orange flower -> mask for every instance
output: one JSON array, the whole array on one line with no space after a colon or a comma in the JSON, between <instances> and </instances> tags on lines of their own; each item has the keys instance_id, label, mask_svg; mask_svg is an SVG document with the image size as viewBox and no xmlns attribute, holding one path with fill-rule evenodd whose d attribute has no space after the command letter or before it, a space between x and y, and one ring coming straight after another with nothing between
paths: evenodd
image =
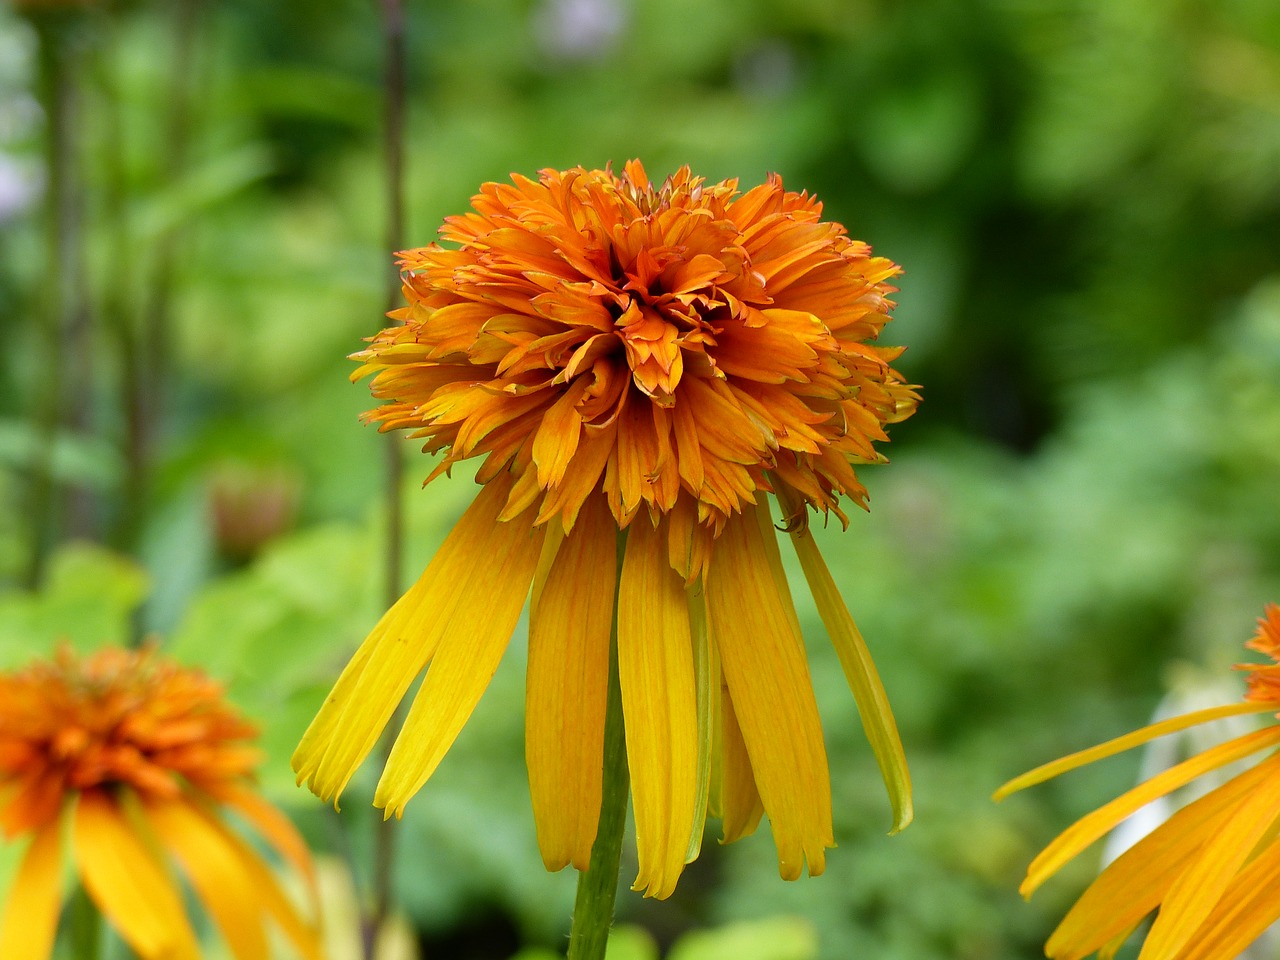
<instances>
[{"instance_id":1,"label":"orange flower","mask_svg":"<svg viewBox=\"0 0 1280 960\"><path fill-rule=\"evenodd\" d=\"M236 960L264 960L268 955L265 917L272 916L304 958L320 958L317 933L302 920L257 852L224 822L219 808L230 810L252 825L309 880L313 879L309 853L287 819L253 792L249 780L258 754L245 744L257 733L222 700L221 688L201 675L156 658L151 651L104 649L83 660L64 647L51 662L36 662L22 671L0 675L0 827L8 838L31 836L0 918L0 955L8 960L44 960L51 955L60 910L64 823L70 822L72 858L86 892L141 960L184 960L201 954L184 910L182 889L172 880L169 858L175 859L222 932Z\"/></svg>"},{"instance_id":2,"label":"orange flower","mask_svg":"<svg viewBox=\"0 0 1280 960\"><path fill-rule=\"evenodd\" d=\"M1159 910L1140 953L1140 960L1233 960L1280 916L1280 758L1275 750L1252 767L1184 807L1108 866L1079 899L1046 943L1046 955L1057 960L1079 960L1094 953L1110 958L1150 913ZM1274 723L1216 746L1155 776L1078 821L1043 850L1031 864L1020 892L1029 897L1047 878L1134 812L1197 778L1266 749L1280 746L1280 726ZM1255 636L1245 645L1272 658L1273 663L1238 665L1250 673L1245 702L1197 711L1155 724L1043 766L1005 784L996 794L996 800L1077 767L1137 746L1157 737L1227 716L1280 711L1280 605L1269 604Z\"/></svg>"},{"instance_id":3,"label":"orange flower","mask_svg":"<svg viewBox=\"0 0 1280 960\"><path fill-rule=\"evenodd\" d=\"M417 583L383 618L347 667L294 756L298 777L325 799L340 794L416 676L431 663L376 792L375 803L398 816L450 747L493 674L532 585L525 745L539 841L547 868L586 867L600 809L602 743L611 628L614 624L639 851L638 888L666 897L698 847L708 806L722 817L728 841L749 833L769 814L784 877L821 873L832 836L827 761L799 629L780 559L767 494L774 493L860 705L892 796L896 828L910 820L909 784L893 720L871 660L807 532L807 506L846 520L840 498L866 505L853 465L877 462L885 425L911 415L918 396L889 365L902 350L871 345L888 319L897 267L825 220L815 198L785 190L778 176L740 195L735 180L708 186L684 168L656 188L636 160L621 173L580 168L483 186L470 213L445 220L445 242L400 254L407 305L358 357L382 405L368 416L385 430L404 428L444 455L429 481L465 458L484 457L476 478L484 488Z\"/></svg>"}]
</instances>

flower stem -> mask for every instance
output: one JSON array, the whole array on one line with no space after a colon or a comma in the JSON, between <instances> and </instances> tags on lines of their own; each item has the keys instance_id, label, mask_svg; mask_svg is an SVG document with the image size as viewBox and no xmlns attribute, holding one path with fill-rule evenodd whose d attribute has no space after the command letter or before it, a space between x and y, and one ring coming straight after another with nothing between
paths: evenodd
<instances>
[{"instance_id":1,"label":"flower stem","mask_svg":"<svg viewBox=\"0 0 1280 960\"><path fill-rule=\"evenodd\" d=\"M568 960L603 960L613 918L629 789L629 778L620 687L618 676L616 613L611 645L604 741L604 762L601 807L597 833L587 870L579 875L573 920L569 938Z\"/></svg>"},{"instance_id":2,"label":"flower stem","mask_svg":"<svg viewBox=\"0 0 1280 960\"><path fill-rule=\"evenodd\" d=\"M104 941L102 915L83 887L78 885L70 902L67 932L71 955L80 960L99 960L103 955L103 945Z\"/></svg>"},{"instance_id":3,"label":"flower stem","mask_svg":"<svg viewBox=\"0 0 1280 960\"><path fill-rule=\"evenodd\" d=\"M403 0L381 0L380 7L385 52L384 75L384 171L386 195L385 255L404 248L404 179L407 45L406 19ZM404 470L401 444L393 440L385 445L384 478L386 530L384 584L388 606L395 604L402 591L404 509L401 489ZM376 957L378 937L392 903L397 820L381 817L375 822L371 906L362 920L362 947L365 960ZM393 310L400 298L400 270L393 264L387 273L386 310ZM395 737L389 732L398 728L405 712L402 704L384 735L380 750L385 764Z\"/></svg>"}]
</instances>

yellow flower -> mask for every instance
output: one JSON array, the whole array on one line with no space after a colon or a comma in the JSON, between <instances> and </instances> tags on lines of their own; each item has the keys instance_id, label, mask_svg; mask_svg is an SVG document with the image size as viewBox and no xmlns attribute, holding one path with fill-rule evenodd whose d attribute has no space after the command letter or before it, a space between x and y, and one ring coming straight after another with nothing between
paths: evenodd
<instances>
[{"instance_id":1,"label":"yellow flower","mask_svg":"<svg viewBox=\"0 0 1280 960\"><path fill-rule=\"evenodd\" d=\"M0 827L8 838L31 837L0 917L0 956L8 960L45 960L51 955L60 910L64 829L69 824L71 855L81 885L140 960L188 960L201 954L183 905L183 889L173 878L170 860L177 861L238 960L266 960L269 954L265 920L270 915L306 959L320 960L317 934L299 915L256 850L223 820L224 809L251 825L309 881L313 880L308 850L287 819L252 790L249 779L258 754L244 743L257 732L223 701L220 688L200 674L157 658L152 652L107 648L81 660L65 647L54 658L0 677Z\"/></svg>"},{"instance_id":2,"label":"yellow flower","mask_svg":"<svg viewBox=\"0 0 1280 960\"><path fill-rule=\"evenodd\" d=\"M799 628L781 564L767 493L774 493L858 700L893 800L895 829L910 821L909 785L896 729L869 656L807 532L807 506L845 518L839 500L866 501L852 465L879 461L885 425L911 415L918 396L889 365L902 350L871 345L888 319L897 266L820 217L821 205L806 194L785 191L778 176L740 195L734 180L708 186L684 167L657 188L633 160L621 174L580 168L483 186L470 213L447 219L439 244L400 254L407 305L358 357L381 405L368 416L385 430L405 428L444 456L429 481L465 458L485 457L476 477L483 489L416 584L382 618L341 676L295 753L294 769L319 796L336 798L370 750L414 678L431 663L376 790L375 803L398 816L452 744L493 674L532 586L526 705L526 755L540 848L548 869L587 866L600 808L603 732L612 624L616 639L639 860L638 890L666 897L699 847L707 808L722 818L726 841L748 834L769 815L784 877L821 873L832 834L827 760Z\"/></svg>"},{"instance_id":3,"label":"yellow flower","mask_svg":"<svg viewBox=\"0 0 1280 960\"><path fill-rule=\"evenodd\" d=\"M1045 954L1058 960L1078 960L1094 953L1110 958L1151 912L1159 910L1143 944L1140 960L1233 960L1280 916L1280 841L1280 752L1273 751L1258 763L1186 806L1109 865L1082 895L1046 943ZM1026 897L1075 856L1143 806L1217 769L1280 744L1280 726L1274 723L1211 748L1155 776L1076 822L1035 858L1020 889ZM1280 607L1270 603L1254 637L1245 645L1270 657L1273 663L1239 665L1250 673L1245 702L1197 711L1158 723L1043 766L1009 782L996 793L996 799L1160 736L1224 717L1280 710Z\"/></svg>"}]
</instances>

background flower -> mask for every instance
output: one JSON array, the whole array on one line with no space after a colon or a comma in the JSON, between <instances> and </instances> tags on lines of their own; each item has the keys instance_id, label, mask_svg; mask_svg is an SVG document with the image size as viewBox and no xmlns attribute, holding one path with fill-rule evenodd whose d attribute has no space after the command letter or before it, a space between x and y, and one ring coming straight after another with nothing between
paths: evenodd
<instances>
[{"instance_id":1,"label":"background flower","mask_svg":"<svg viewBox=\"0 0 1280 960\"><path fill-rule=\"evenodd\" d=\"M1280 817L1280 752L1273 753L1181 809L1111 863L1083 894L1047 942L1045 954L1055 960L1079 960L1096 952L1112 957L1149 914L1156 910L1155 920L1144 941L1140 960L1233 960L1280 917L1280 897L1275 893L1280 876L1280 845L1274 833ZM1198 778L1280 744L1280 725L1273 724L1228 740L1158 774L1072 825L1033 860L1021 889L1027 897L1071 859L1141 808ZM1280 710L1280 691L1275 682L1280 663L1280 606L1271 603L1247 646L1272 658L1273 663L1240 665L1250 673L1245 703L1205 709L1150 725L1135 732L1038 768L999 788L997 799L1082 765L1186 728L1225 717Z\"/></svg>"},{"instance_id":2,"label":"background flower","mask_svg":"<svg viewBox=\"0 0 1280 960\"><path fill-rule=\"evenodd\" d=\"M278 925L301 957L319 960L317 931L301 916L258 851L229 825L225 812L247 822L311 884L313 870L307 849L285 816L257 796L249 779L259 756L247 743L257 732L223 701L221 689L202 675L158 657L154 652L107 648L83 659L64 646L52 661L35 662L23 670L0 675L0 827L8 838L30 838L0 918L0 955L17 960L43 960L51 955L60 911L64 826L70 825L71 861L88 896L142 960L185 960L201 953L183 903L183 889L173 881L170 860L178 864L238 960L261 960L268 955L267 918Z\"/></svg>"}]
</instances>

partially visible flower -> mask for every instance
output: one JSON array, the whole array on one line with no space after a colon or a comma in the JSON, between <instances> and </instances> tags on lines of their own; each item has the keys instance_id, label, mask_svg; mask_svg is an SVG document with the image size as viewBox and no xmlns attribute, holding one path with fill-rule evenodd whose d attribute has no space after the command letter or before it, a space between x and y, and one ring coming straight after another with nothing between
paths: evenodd
<instances>
[{"instance_id":1,"label":"partially visible flower","mask_svg":"<svg viewBox=\"0 0 1280 960\"><path fill-rule=\"evenodd\" d=\"M208 499L216 546L223 557L237 563L249 561L265 546L288 531L296 519L301 484L296 473L283 464L260 464L232 461L219 465L209 480Z\"/></svg>"},{"instance_id":2,"label":"partially visible flower","mask_svg":"<svg viewBox=\"0 0 1280 960\"><path fill-rule=\"evenodd\" d=\"M52 661L39 661L20 671L0 675L0 827L8 839L30 838L0 917L0 956L8 960L45 960L51 955L62 899L64 828L70 827L70 856L83 889L140 960L188 960L201 954L171 867L176 861L238 960L259 960L268 956L267 917L272 918L303 958L320 960L318 933L301 916L253 845L230 826L224 812L251 825L313 885L309 851L286 817L255 793L250 779L259 754L247 744L257 732L223 700L221 688L197 672L186 670L147 651L107 648L83 659L62 647Z\"/></svg>"},{"instance_id":3,"label":"partially visible flower","mask_svg":"<svg viewBox=\"0 0 1280 960\"><path fill-rule=\"evenodd\" d=\"M1055 960L1080 960L1095 953L1110 958L1150 914L1158 911L1143 944L1139 960L1234 960L1280 916L1280 751L1274 751L1248 769L1185 806L1110 864L1082 895L1046 943L1045 954ZM1073 824L1034 859L1020 890L1028 897L1062 866L1144 806L1206 774L1280 744L1280 724L1273 723L1215 746L1153 777ZM1157 723L1035 769L1005 784L995 795L998 799L1093 761L1127 750L1160 736L1224 717L1253 713L1280 714L1280 606L1269 604L1254 636L1245 646L1271 657L1272 663L1239 665L1249 673L1245 702L1201 710Z\"/></svg>"},{"instance_id":4,"label":"partially visible flower","mask_svg":"<svg viewBox=\"0 0 1280 960\"><path fill-rule=\"evenodd\" d=\"M436 769L491 679L532 587L526 705L526 757L540 848L547 868L587 867L600 809L606 688L614 623L639 860L638 889L665 898L698 850L708 809L722 818L726 841L746 835L768 814L784 878L821 873L833 839L827 758L802 640L777 544L768 494L773 493L859 705L892 798L895 830L911 819L910 787L896 727L870 657L807 530L808 507L846 519L840 501L866 502L854 465L878 462L886 425L911 415L918 395L890 365L902 350L872 344L889 318L897 266L822 217L814 197L785 190L778 176L740 195L735 180L708 185L684 168L656 187L636 160L621 173L580 168L483 186L469 213L447 219L440 244L400 254L407 305L358 357L382 405L368 417L447 452L429 480L466 458L484 457L476 478L484 487L416 584L387 613L352 659L294 755L298 777L325 799L339 796L420 671L431 664L377 786L374 803L397 815Z\"/></svg>"}]
</instances>

